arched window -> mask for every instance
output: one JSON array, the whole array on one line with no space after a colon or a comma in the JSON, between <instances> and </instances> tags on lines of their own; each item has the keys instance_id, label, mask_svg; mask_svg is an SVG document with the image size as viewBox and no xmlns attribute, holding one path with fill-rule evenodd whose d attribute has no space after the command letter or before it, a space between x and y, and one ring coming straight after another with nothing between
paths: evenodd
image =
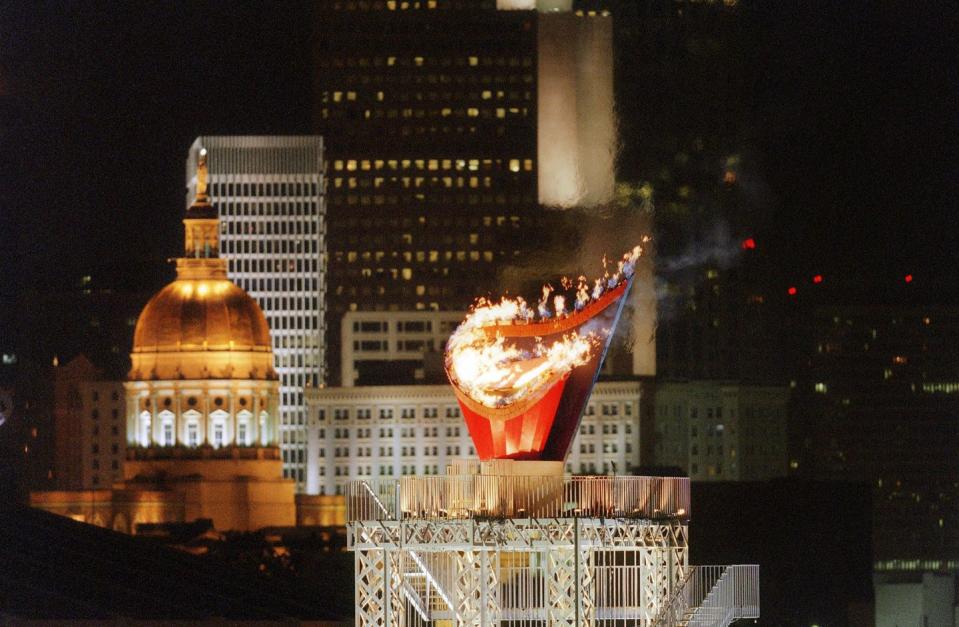
<instances>
[{"instance_id":1,"label":"arched window","mask_svg":"<svg viewBox=\"0 0 959 627\"><path fill-rule=\"evenodd\" d=\"M253 442L253 415L247 410L242 410L237 415L237 429L236 444L240 446L250 446Z\"/></svg>"},{"instance_id":2,"label":"arched window","mask_svg":"<svg viewBox=\"0 0 959 627\"><path fill-rule=\"evenodd\" d=\"M151 415L148 411L144 411L140 414L139 427L139 444L145 447L149 446L151 442Z\"/></svg>"},{"instance_id":3,"label":"arched window","mask_svg":"<svg viewBox=\"0 0 959 627\"><path fill-rule=\"evenodd\" d=\"M185 425L186 437L186 445L192 447L196 447L201 444L200 417L200 413L195 410L188 410L183 416Z\"/></svg>"},{"instance_id":4,"label":"arched window","mask_svg":"<svg viewBox=\"0 0 959 627\"><path fill-rule=\"evenodd\" d=\"M168 410L160 412L159 417L161 430L160 443L163 446L174 446L176 442L175 439L174 422L174 414Z\"/></svg>"},{"instance_id":5,"label":"arched window","mask_svg":"<svg viewBox=\"0 0 959 627\"><path fill-rule=\"evenodd\" d=\"M219 448L227 445L228 413L222 410L216 410L210 414L210 418L212 430L211 438L214 448Z\"/></svg>"}]
</instances>

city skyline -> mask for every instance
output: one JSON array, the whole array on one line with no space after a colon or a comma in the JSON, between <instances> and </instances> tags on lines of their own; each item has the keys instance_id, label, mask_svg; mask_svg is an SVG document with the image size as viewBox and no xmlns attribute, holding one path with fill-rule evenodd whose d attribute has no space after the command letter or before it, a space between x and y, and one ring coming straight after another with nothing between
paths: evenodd
<instances>
[{"instance_id":1,"label":"city skyline","mask_svg":"<svg viewBox=\"0 0 959 627\"><path fill-rule=\"evenodd\" d=\"M626 135L618 169L629 180L639 179L644 168L668 167L671 161L648 154L669 136L665 121L677 128L733 125L723 133L735 136L738 123L718 112L694 119L670 118L670 108L686 112L711 96L695 92L696 78L681 74L664 83L657 75L677 63L713 72L730 66L740 72L729 91L743 98L751 128L745 128L743 185L758 202L763 225L756 244L777 272L777 286L801 285L817 274L848 287L838 298L862 291L879 298L908 273L915 277L910 298L930 302L955 299L956 232L949 219L955 194L955 117L949 114L957 83L946 76L951 43L932 13L859 5L772 9L741 1L732 15L690 17L687 22L716 19L716 26L699 29L736 44L733 50L702 58L687 50L678 62L668 40L658 49L668 64L617 60L616 76L630 79L626 96L646 92L643 109L626 100L618 108ZM3 138L24 148L7 155L0 183L12 209L3 212L5 260L0 295L8 299L35 285L67 285L86 275L114 290L134 280L110 252L123 253L159 287L173 271L155 260L172 257L178 216L156 212L181 193L175 163L192 138L204 134L306 134L312 129L310 4L290 4L285 12L273 12L268 4L222 8L198 3L149 8L119 8L107 17L88 4L53 12L23 5L7 6L0 18L13 35L0 46L0 91ZM638 10L629 16L643 46L656 41L642 30L656 23L669 30L676 15L646 15ZM76 54L59 56L48 44L64 42ZM779 34L777 52L755 58ZM148 46L135 45L137 33L152 41ZM25 207L43 205L45 219ZM866 34L856 26L862 20L873 29ZM137 226L147 221L155 226L146 232ZM214 18L216 30L201 27ZM117 211L130 219L112 220Z\"/></svg>"},{"instance_id":2,"label":"city skyline","mask_svg":"<svg viewBox=\"0 0 959 627\"><path fill-rule=\"evenodd\" d=\"M959 356L959 221L958 41L937 5L739 0L293 0L287 3L200 0L160 5L74 3L0 6L0 171L0 516L12 509L11 528L69 529L36 516L46 511L107 536L130 534L125 557L147 542L190 551L285 588L322 587L337 615L370 624L406 615L411 625L442 621L617 620L690 625L714 597L749 592L737 616L758 617L761 579L764 622L803 625L957 624L959 620ZM35 589L70 606L78 597L55 576L29 580L26 567L0 593L30 608ZM57 559L15 540L14 556L48 569ZM630 536L615 552L603 553L612 529ZM460 542L477 529L493 543Z\"/></svg>"}]
</instances>

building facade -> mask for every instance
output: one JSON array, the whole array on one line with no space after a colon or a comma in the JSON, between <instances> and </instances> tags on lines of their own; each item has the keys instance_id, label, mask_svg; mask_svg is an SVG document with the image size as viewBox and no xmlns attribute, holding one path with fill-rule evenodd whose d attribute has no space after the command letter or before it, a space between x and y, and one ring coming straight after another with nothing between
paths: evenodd
<instances>
[{"instance_id":1,"label":"building facade","mask_svg":"<svg viewBox=\"0 0 959 627\"><path fill-rule=\"evenodd\" d=\"M323 383L325 356L324 338L326 302L326 248L324 144L320 136L201 136L194 141L187 158L187 204L195 197L197 159L201 150L205 150L209 171L209 196L219 215L221 256L228 262L228 278L258 301L267 318L270 329L275 370L280 376L279 435L285 474L302 487L305 469L305 439L306 409L302 389Z\"/></svg>"},{"instance_id":2,"label":"building facade","mask_svg":"<svg viewBox=\"0 0 959 627\"><path fill-rule=\"evenodd\" d=\"M959 605L957 596L955 571L951 572L931 572L893 575L879 574L875 577L875 626L880 627L896 627L902 625L924 625L944 627L953 627L959 623Z\"/></svg>"},{"instance_id":3,"label":"building facade","mask_svg":"<svg viewBox=\"0 0 959 627\"><path fill-rule=\"evenodd\" d=\"M442 361L445 344L454 330L463 320L465 313L456 311L399 311L393 312L358 311L346 313L343 318L341 333L341 378L344 387L371 385L403 385L446 382Z\"/></svg>"},{"instance_id":4,"label":"building facade","mask_svg":"<svg viewBox=\"0 0 959 627\"><path fill-rule=\"evenodd\" d=\"M569 2L538 3L551 14L536 12L537 3L476 0L382 1L360 2L322 0L317 5L314 127L327 138L329 167L329 364L340 363L339 323L346 311L465 310L477 294L509 287L513 292L525 286L511 283L510 268L522 267L554 229L559 213L545 211L539 206L594 206L610 200L614 167L611 26L610 16L571 13ZM332 385L348 385L333 371Z\"/></svg>"},{"instance_id":5,"label":"building facade","mask_svg":"<svg viewBox=\"0 0 959 627\"><path fill-rule=\"evenodd\" d=\"M107 488L123 478L123 465L126 454L126 401L122 381L111 381L84 356L80 355L66 364L54 368L54 478L56 486L63 490L86 490Z\"/></svg>"},{"instance_id":6,"label":"building facade","mask_svg":"<svg viewBox=\"0 0 959 627\"><path fill-rule=\"evenodd\" d=\"M389 478L417 474L440 475L445 473L447 465L458 459L476 459L476 454L455 396L449 384L437 385L375 386L311 389L306 393L310 410L307 494L341 494L351 480L366 478ZM643 392L640 381L609 381L598 383L594 388L566 463L566 471L587 474L622 473L640 465L640 403Z\"/></svg>"},{"instance_id":7,"label":"building facade","mask_svg":"<svg viewBox=\"0 0 959 627\"><path fill-rule=\"evenodd\" d=\"M688 382L665 382L657 385L655 415L655 459L657 465L680 467L695 481L758 481L787 476L788 462L786 422L790 390L786 387L749 385L709 381Z\"/></svg>"}]
</instances>

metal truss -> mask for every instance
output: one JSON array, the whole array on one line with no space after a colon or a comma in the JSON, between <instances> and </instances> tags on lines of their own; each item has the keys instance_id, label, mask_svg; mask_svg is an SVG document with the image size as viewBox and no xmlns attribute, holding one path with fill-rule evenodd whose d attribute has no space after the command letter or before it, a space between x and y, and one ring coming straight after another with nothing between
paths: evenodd
<instances>
[{"instance_id":1,"label":"metal truss","mask_svg":"<svg viewBox=\"0 0 959 627\"><path fill-rule=\"evenodd\" d=\"M456 549L471 550L483 547L504 550L529 550L551 546L559 547L574 544L591 548L632 548L649 547L686 549L688 526L675 521L666 522L629 519L567 518L535 519L519 519L407 520L355 521L348 523L348 548L353 549L375 548L390 549L404 548L423 551Z\"/></svg>"},{"instance_id":2,"label":"metal truss","mask_svg":"<svg viewBox=\"0 0 959 627\"><path fill-rule=\"evenodd\" d=\"M688 569L688 528L681 521L589 518L528 518L474 519L355 520L348 525L350 548L356 552L356 624L384 626L453 625L477 626L562 625L649 625L663 607Z\"/></svg>"}]
</instances>

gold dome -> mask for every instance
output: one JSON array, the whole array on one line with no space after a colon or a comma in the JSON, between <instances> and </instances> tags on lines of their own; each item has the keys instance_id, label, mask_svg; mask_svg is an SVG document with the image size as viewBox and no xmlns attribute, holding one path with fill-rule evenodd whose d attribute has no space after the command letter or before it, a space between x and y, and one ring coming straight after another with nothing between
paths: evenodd
<instances>
[{"instance_id":1,"label":"gold dome","mask_svg":"<svg viewBox=\"0 0 959 627\"><path fill-rule=\"evenodd\" d=\"M178 259L178 278L155 295L143 309L136 324L131 359L133 364L130 379L268 379L275 378L269 329L265 316L257 303L244 291L226 278L225 261L220 259Z\"/></svg>"}]
</instances>

